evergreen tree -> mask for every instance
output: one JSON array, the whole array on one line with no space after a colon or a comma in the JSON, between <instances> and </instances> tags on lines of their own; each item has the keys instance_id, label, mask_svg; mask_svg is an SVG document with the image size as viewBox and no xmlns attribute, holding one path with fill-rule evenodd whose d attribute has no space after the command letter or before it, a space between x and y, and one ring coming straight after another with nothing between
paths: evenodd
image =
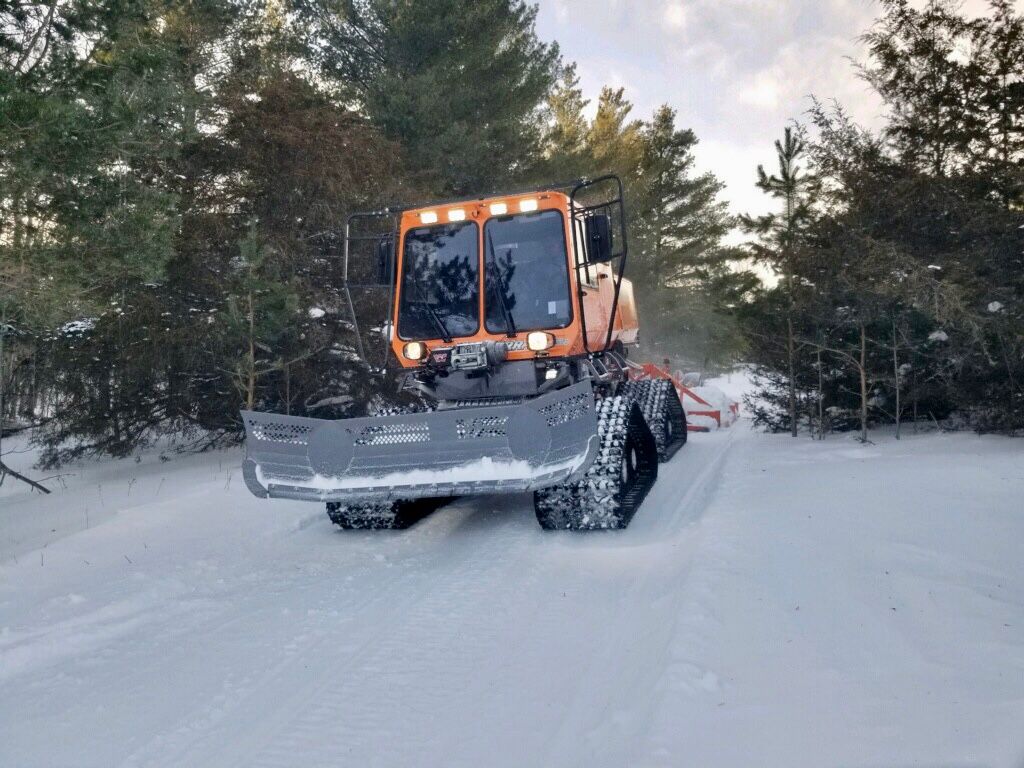
<instances>
[{"instance_id":1,"label":"evergreen tree","mask_svg":"<svg viewBox=\"0 0 1024 768\"><path fill-rule=\"evenodd\" d=\"M557 183L583 177L593 172L595 165L588 140L589 124L584 111L589 102L584 96L574 63L562 68L559 78L549 93L544 114L546 128L542 141L542 158L533 171L532 177L538 184Z\"/></svg>"},{"instance_id":2,"label":"evergreen tree","mask_svg":"<svg viewBox=\"0 0 1024 768\"><path fill-rule=\"evenodd\" d=\"M36 206L32 214L5 218L23 224L3 262L19 264L42 285L43 304L35 308L25 280L18 300L38 317L34 358L41 362L57 400L39 437L48 448L43 460L53 464L93 450L122 456L161 433L191 435L198 447L238 438L238 407L257 404L297 413L324 401L340 404L366 388L344 349L354 343L337 295L337 235L352 208L374 208L398 196L405 177L397 162L398 150L346 104L344 92L331 95L297 75L293 40L275 3L157 2L120 16L113 5L90 26L93 46L82 59L53 60L68 83L57 102L66 121L34 135L15 124L11 133L27 136L2 165ZM23 85L12 97L25 100L32 93Z\"/></svg>"},{"instance_id":3,"label":"evergreen tree","mask_svg":"<svg viewBox=\"0 0 1024 768\"><path fill-rule=\"evenodd\" d=\"M798 401L816 385L836 413L854 414L863 436L868 421L898 420L904 407L941 419L955 410L979 428L1013 431L1024 427L1024 230L1024 218L1018 200L1022 155L1015 102L1017 70L1023 58L1020 18L1008 4L993 2L991 16L967 20L952 3L930 2L922 11L896 1L884 3L883 16L867 36L872 60L862 70L889 106L889 125L876 137L855 126L841 108L827 109L816 103L810 112L808 162L822 183L810 225L800 237L794 269L796 346L822 359L817 372L797 355L793 374L757 333L758 320L770 323L768 302L755 302L751 320L753 352L769 372L768 395L783 378L796 383ZM758 415L768 424L778 424L778 401Z\"/></svg>"},{"instance_id":4,"label":"evergreen tree","mask_svg":"<svg viewBox=\"0 0 1024 768\"><path fill-rule=\"evenodd\" d=\"M50 348L62 344L64 323L76 317L75 332L95 327L104 314L123 326L127 295L134 284L161 279L171 254L176 227L175 194L165 170L178 152L175 121L178 98L169 82L174 54L158 24L166 7L159 3L84 3L52 4L31 33L20 38L23 48L6 52L15 63L0 76L0 171L9 194L0 195L0 241L4 291L22 328L23 368L31 371L28 403L21 397L21 412L36 415L41 377L62 396L48 407L66 414L63 390L78 374L74 369L60 370ZM109 421L109 398L99 412ZM114 356L130 354L128 349L111 348ZM109 384L109 370L97 373Z\"/></svg>"},{"instance_id":5,"label":"evergreen tree","mask_svg":"<svg viewBox=\"0 0 1024 768\"><path fill-rule=\"evenodd\" d=\"M177 151L166 125L173 118L174 96L164 84L170 53L160 36L153 33L154 9L140 3L131 8L79 5L56 29L46 50L29 53L35 64L24 70L8 70L0 83L0 144L4 146L0 167L9 194L2 197L4 229L11 233L2 246L26 270L45 275L51 284L52 309L72 313L106 305L124 281L157 278L169 256L174 227L173 193L153 171Z\"/></svg>"},{"instance_id":6,"label":"evergreen tree","mask_svg":"<svg viewBox=\"0 0 1024 768\"><path fill-rule=\"evenodd\" d=\"M1016 12L1016 4L1010 0L990 0L991 16L973 25L972 44L973 52L972 69L979 81L977 98L968 105L973 117L972 125L977 126L975 139L970 146L971 163L977 172L992 183L1007 206L1019 209L1024 205L1024 168L1021 163L1024 152L1024 18Z\"/></svg>"},{"instance_id":7,"label":"evergreen tree","mask_svg":"<svg viewBox=\"0 0 1024 768\"><path fill-rule=\"evenodd\" d=\"M882 27L892 33L879 39L892 41L873 62L873 81L890 104L893 118L883 137L894 150L896 165L884 185L872 185L872 195L857 193L854 211L865 217L873 235L900 250L912 305L928 309L946 340L936 352L938 371L947 382L949 400L981 426L1019 427L1024 424L1022 378L1022 298L1021 214L1018 202L1023 156L1020 139L1018 75L1024 55L1020 16L1006 3L994 2L989 16L969 21L950 4L929 4L922 13L888 6ZM911 148L926 147L924 163Z\"/></svg>"},{"instance_id":8,"label":"evergreen tree","mask_svg":"<svg viewBox=\"0 0 1024 768\"><path fill-rule=\"evenodd\" d=\"M780 277L785 299L785 327L784 336L786 364L788 369L788 420L790 432L794 437L798 435L797 352L794 323L797 301L796 262L798 249L810 218L815 190L815 179L806 173L800 163L805 151L805 145L799 130L795 132L792 127L786 127L782 140L775 141L778 169L778 174L769 175L761 165L757 169L757 187L781 203L781 211L756 217L744 217L747 230L761 238L752 247L754 258L769 267Z\"/></svg>"},{"instance_id":9,"label":"evergreen tree","mask_svg":"<svg viewBox=\"0 0 1024 768\"><path fill-rule=\"evenodd\" d=\"M711 363L728 363L743 347L731 312L753 285L753 276L734 267L745 254L722 244L735 223L720 195L724 185L710 173L696 173L693 152L698 140L692 130L676 128L676 111L662 105L641 131L642 155L631 209L633 253L632 269L644 323L644 346L655 357L681 357L705 370Z\"/></svg>"},{"instance_id":10,"label":"evergreen tree","mask_svg":"<svg viewBox=\"0 0 1024 768\"><path fill-rule=\"evenodd\" d=\"M641 181L639 173L644 151L644 121L631 118L633 105L625 96L624 88L604 87L599 95L596 112L587 132L587 143L591 160L595 167L595 172L612 172L621 176L631 199L638 192Z\"/></svg>"},{"instance_id":11,"label":"evergreen tree","mask_svg":"<svg viewBox=\"0 0 1024 768\"><path fill-rule=\"evenodd\" d=\"M734 223L719 195L723 186L713 175L696 173L692 151L698 140L691 130L676 128L676 113L666 106L658 109L650 121L633 119L632 106L622 89L605 88L600 92L594 117L588 121L583 113L586 104L571 67L549 100L550 121L546 138L546 168L569 169L573 175L593 177L610 171L622 177L626 191L630 253L627 271L637 293L642 329L641 354L653 359L675 358L677 362L702 369L732 362L745 345L734 313L756 282L754 276L735 267L745 254L722 244Z\"/></svg>"},{"instance_id":12,"label":"evergreen tree","mask_svg":"<svg viewBox=\"0 0 1024 768\"><path fill-rule=\"evenodd\" d=\"M557 45L540 42L535 33L536 8L520 0L482 0L469 4L455 0L424 3L383 0L331 0L327 2L299 0L296 5L309 26L309 44L317 50L319 63L327 77L350 85L374 124L403 147L409 166L419 177L423 185L458 194L489 191L526 174L540 156L543 104L558 75L559 58Z\"/></svg>"},{"instance_id":13,"label":"evergreen tree","mask_svg":"<svg viewBox=\"0 0 1024 768\"><path fill-rule=\"evenodd\" d=\"M963 17L955 0L928 0L920 11L907 0L882 0L882 16L863 38L868 47L871 61L859 70L889 108L887 131L903 162L939 177L961 166L965 152L977 128L973 105L981 99L976 74L966 52L970 23Z\"/></svg>"}]
</instances>

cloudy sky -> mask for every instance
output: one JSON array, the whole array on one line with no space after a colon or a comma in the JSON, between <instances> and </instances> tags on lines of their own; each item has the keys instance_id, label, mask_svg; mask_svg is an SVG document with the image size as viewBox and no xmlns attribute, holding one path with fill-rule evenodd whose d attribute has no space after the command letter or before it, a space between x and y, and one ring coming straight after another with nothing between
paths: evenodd
<instances>
[{"instance_id":1,"label":"cloudy sky","mask_svg":"<svg viewBox=\"0 0 1024 768\"><path fill-rule=\"evenodd\" d=\"M772 143L790 118L798 117L807 109L809 93L824 99L837 98L864 124L877 125L882 114L879 102L856 75L849 60L864 57L858 38L879 12L875 0L539 0L538 32L543 39L559 41L565 59L576 61L586 95L594 99L603 85L624 86L638 117L646 117L662 102L677 109L679 125L692 127L701 141L696 154L702 167L714 171L727 185L726 195L736 211L759 212L769 204L753 184L758 163L773 163ZM966 11L984 13L984 0L965 0Z\"/></svg>"}]
</instances>

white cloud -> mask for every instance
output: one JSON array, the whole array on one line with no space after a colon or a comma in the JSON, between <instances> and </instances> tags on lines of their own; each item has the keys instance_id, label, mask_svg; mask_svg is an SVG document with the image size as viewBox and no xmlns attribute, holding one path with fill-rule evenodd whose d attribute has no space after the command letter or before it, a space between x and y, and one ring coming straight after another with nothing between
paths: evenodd
<instances>
[{"instance_id":1,"label":"white cloud","mask_svg":"<svg viewBox=\"0 0 1024 768\"><path fill-rule=\"evenodd\" d=\"M753 187L757 162L772 162L772 143L791 119L802 117L809 106L808 95L839 100L857 120L873 128L881 123L882 107L877 97L857 75L849 59L864 59L864 48L858 39L881 9L876 0L638 0L539 0L538 30L543 38L558 41L566 59L578 61L582 87L592 103L602 85L624 86L638 117L646 117L663 102L677 109L679 125L693 128L701 141L697 155L703 167L714 172L728 184L727 193L735 211L756 211L763 196ZM985 0L965 0L967 14L985 13Z\"/></svg>"},{"instance_id":2,"label":"white cloud","mask_svg":"<svg viewBox=\"0 0 1024 768\"><path fill-rule=\"evenodd\" d=\"M681 30L686 26L687 18L686 10L681 0L675 0L666 5L664 13L665 23L670 27L677 30Z\"/></svg>"},{"instance_id":3,"label":"white cloud","mask_svg":"<svg viewBox=\"0 0 1024 768\"><path fill-rule=\"evenodd\" d=\"M733 210L738 213L760 214L771 210L775 204L755 186L756 169L759 164L770 168L773 160L772 136L767 142L754 145L708 138L701 139L694 152L698 171L714 173L725 185L724 197L730 201Z\"/></svg>"},{"instance_id":4,"label":"white cloud","mask_svg":"<svg viewBox=\"0 0 1024 768\"><path fill-rule=\"evenodd\" d=\"M740 90L737 94L737 98L740 103L762 109L774 109L779 105L781 86L781 75L775 67L756 73L750 84Z\"/></svg>"}]
</instances>

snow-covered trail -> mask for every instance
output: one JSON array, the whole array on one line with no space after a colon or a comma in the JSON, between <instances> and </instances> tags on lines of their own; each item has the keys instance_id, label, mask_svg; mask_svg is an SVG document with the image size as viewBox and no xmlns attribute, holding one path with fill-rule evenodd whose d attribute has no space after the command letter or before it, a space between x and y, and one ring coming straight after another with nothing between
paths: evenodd
<instances>
[{"instance_id":1,"label":"snow-covered trail","mask_svg":"<svg viewBox=\"0 0 1024 768\"><path fill-rule=\"evenodd\" d=\"M144 467L125 510L102 523L0 565L0 764L19 766L787 765L936 764L1017 765L1024 756L1024 579L1018 551L1024 532L1024 454L1015 442L966 436L930 437L864 448L842 438L826 446L751 433L743 427L695 437L662 471L658 482L627 532L591 535L547 534L536 526L527 496L462 500L403 533L336 532L316 504L256 501L242 489L230 459L187 459L178 467ZM104 489L109 506L128 479L106 469ZM45 501L8 497L20 512ZM72 506L89 495L73 488L63 499Z\"/></svg>"},{"instance_id":2,"label":"snow-covered trail","mask_svg":"<svg viewBox=\"0 0 1024 768\"><path fill-rule=\"evenodd\" d=\"M344 533L331 529L319 506L250 500L239 486L225 490L226 471L188 472L188 488L53 545L6 568L0 640L0 742L16 764L39 764L45 754L62 764L129 765L405 765L425 762L519 764L530 755L542 762L580 754L579 734L594 733L596 749L607 756L610 726L623 753L641 725L633 698L647 695L643 674L662 651L671 630L668 582L678 577L693 546L681 534L697 520L732 438L726 431L693 444L670 464L644 507L660 514L640 514L626 536L547 535L536 526L528 497L462 500L404 533Z\"/></svg>"}]
</instances>

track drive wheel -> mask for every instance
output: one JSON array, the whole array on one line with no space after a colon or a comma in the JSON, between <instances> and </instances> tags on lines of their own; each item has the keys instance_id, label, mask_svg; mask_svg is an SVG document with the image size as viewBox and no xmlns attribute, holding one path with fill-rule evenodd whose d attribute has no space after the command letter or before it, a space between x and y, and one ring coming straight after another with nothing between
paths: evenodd
<instances>
[{"instance_id":1,"label":"track drive wheel","mask_svg":"<svg viewBox=\"0 0 1024 768\"><path fill-rule=\"evenodd\" d=\"M541 527L547 530L584 530L621 529L627 526L657 477L657 450L654 438L639 407L628 398L621 395L600 400L598 406L598 429L601 440L600 454L581 480L536 491L534 495L535 514Z\"/></svg>"},{"instance_id":2,"label":"track drive wheel","mask_svg":"<svg viewBox=\"0 0 1024 768\"><path fill-rule=\"evenodd\" d=\"M378 502L366 502L350 504L343 504L339 502L328 502L326 506L328 515L332 523L345 530L395 530L406 529L442 506L450 502L451 498L427 498L423 499Z\"/></svg>"}]
</instances>

